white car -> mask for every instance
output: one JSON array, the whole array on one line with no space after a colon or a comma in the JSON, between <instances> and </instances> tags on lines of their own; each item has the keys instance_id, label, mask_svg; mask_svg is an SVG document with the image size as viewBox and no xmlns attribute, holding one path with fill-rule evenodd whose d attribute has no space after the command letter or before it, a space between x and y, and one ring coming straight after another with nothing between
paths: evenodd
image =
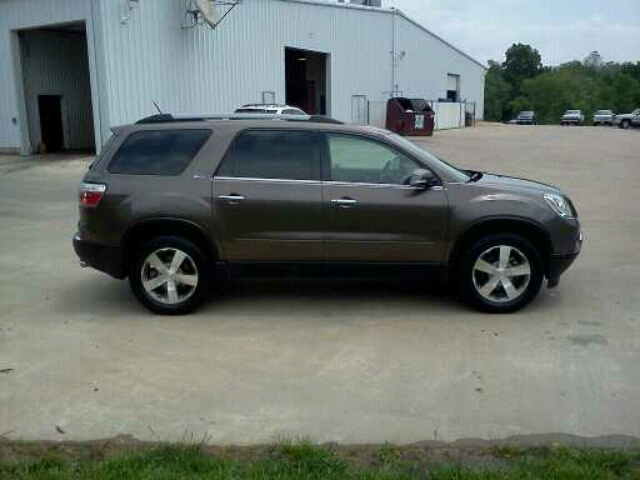
<instances>
[{"instance_id":1,"label":"white car","mask_svg":"<svg viewBox=\"0 0 640 480\"><path fill-rule=\"evenodd\" d=\"M280 115L308 116L305 112L299 108L287 105L269 104L247 104L235 110L235 114L257 114Z\"/></svg>"}]
</instances>

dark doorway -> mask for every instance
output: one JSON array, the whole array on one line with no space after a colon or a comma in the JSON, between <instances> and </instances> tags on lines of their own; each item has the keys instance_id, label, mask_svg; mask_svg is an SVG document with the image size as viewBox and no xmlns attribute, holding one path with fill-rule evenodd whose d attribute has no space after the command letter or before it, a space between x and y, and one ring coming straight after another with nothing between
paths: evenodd
<instances>
[{"instance_id":1,"label":"dark doorway","mask_svg":"<svg viewBox=\"0 0 640 480\"><path fill-rule=\"evenodd\" d=\"M22 148L27 153L66 151L90 152L95 150L96 133L94 127L94 113L92 103L92 90L90 78L89 51L85 22L75 22L16 31L22 80L24 107L26 118L24 134L29 143Z\"/></svg>"},{"instance_id":2,"label":"dark doorway","mask_svg":"<svg viewBox=\"0 0 640 480\"><path fill-rule=\"evenodd\" d=\"M286 47L285 52L286 104L300 108L309 114L328 115L328 101L327 97L328 85L328 54Z\"/></svg>"},{"instance_id":3,"label":"dark doorway","mask_svg":"<svg viewBox=\"0 0 640 480\"><path fill-rule=\"evenodd\" d=\"M57 95L38 95L38 103L42 143L43 149L47 152L55 152L61 150L64 144L61 103L61 96Z\"/></svg>"}]
</instances>

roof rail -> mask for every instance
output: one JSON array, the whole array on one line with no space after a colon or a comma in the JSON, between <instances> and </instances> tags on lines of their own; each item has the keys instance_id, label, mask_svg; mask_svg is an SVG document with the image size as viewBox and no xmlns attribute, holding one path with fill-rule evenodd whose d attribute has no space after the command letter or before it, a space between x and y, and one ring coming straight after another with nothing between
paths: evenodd
<instances>
[{"instance_id":1,"label":"roof rail","mask_svg":"<svg viewBox=\"0 0 640 480\"><path fill-rule=\"evenodd\" d=\"M136 122L136 124L156 124L167 123L190 122L224 120L280 120L285 121L336 124L342 124L344 123L330 117L318 115L295 115L257 114L243 113L237 114L222 114L207 116L203 116L175 117L170 114L158 114L143 118Z\"/></svg>"}]
</instances>

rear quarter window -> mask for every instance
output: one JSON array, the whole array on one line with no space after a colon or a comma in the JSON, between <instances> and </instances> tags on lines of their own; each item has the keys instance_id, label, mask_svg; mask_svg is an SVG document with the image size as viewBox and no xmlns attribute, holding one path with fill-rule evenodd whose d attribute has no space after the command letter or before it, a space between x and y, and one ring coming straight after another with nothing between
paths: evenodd
<instances>
[{"instance_id":1,"label":"rear quarter window","mask_svg":"<svg viewBox=\"0 0 640 480\"><path fill-rule=\"evenodd\" d=\"M206 129L182 129L176 130L139 131L130 134L117 151L111 161L107 170L113 174L144 175L175 176L181 174L188 166L210 136L212 131Z\"/></svg>"}]
</instances>

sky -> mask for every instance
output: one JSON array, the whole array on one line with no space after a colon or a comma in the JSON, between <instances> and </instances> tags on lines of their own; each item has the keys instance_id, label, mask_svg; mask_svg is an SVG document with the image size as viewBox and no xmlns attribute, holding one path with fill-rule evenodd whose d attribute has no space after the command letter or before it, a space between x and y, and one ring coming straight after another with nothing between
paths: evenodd
<instances>
[{"instance_id":1,"label":"sky","mask_svg":"<svg viewBox=\"0 0 640 480\"><path fill-rule=\"evenodd\" d=\"M540 52L544 65L555 65L574 60L582 60L592 51L597 50L605 61L640 61L640 0L383 0L383 6L398 8L427 28L485 65L489 59L502 61L506 50L514 43L529 44Z\"/></svg>"}]
</instances>

